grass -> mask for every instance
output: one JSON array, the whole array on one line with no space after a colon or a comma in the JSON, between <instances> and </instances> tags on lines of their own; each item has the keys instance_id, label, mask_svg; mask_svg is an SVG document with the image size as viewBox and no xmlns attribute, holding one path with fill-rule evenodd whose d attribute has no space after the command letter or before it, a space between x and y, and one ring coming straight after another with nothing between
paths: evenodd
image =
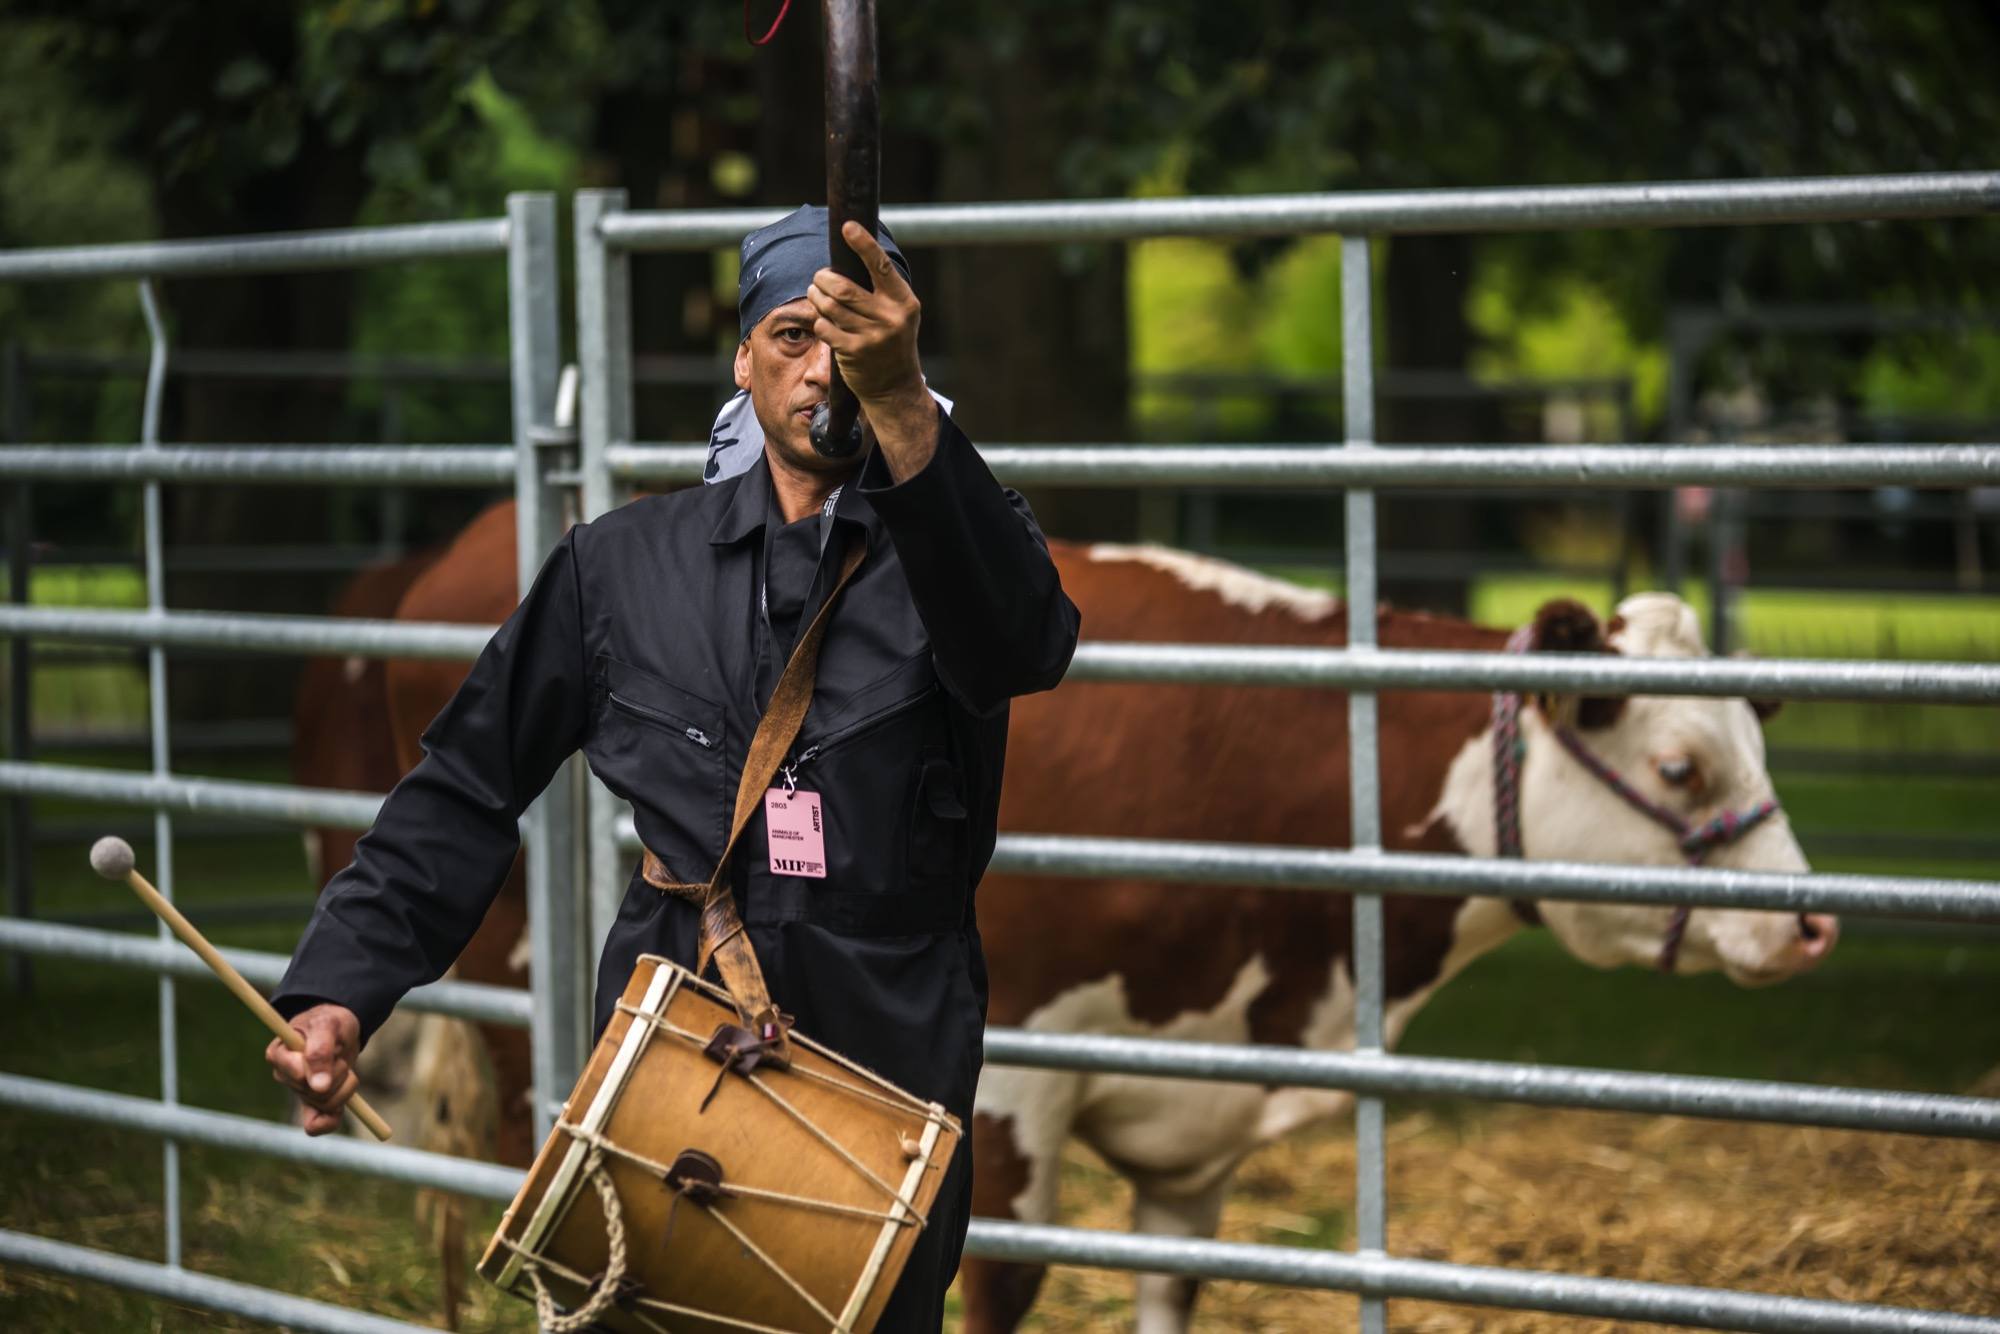
<instances>
[{"instance_id":1,"label":"grass","mask_svg":"<svg viewBox=\"0 0 2000 1334\"><path fill-rule=\"evenodd\" d=\"M408 1319L428 1322L439 1307L434 1245L415 1219L416 1191L393 1184L192 1147L182 1155L186 1263L204 1272ZM5 1112L0 1126L0 1226L144 1257L158 1258L165 1243L158 1141L150 1136ZM0 1012L0 1070L120 1093L158 1095L157 983L145 974L63 961L37 960L31 999L10 998ZM263 1031L232 997L207 982L184 982L175 989L182 1101L194 1106L267 1119L283 1119L287 1102L262 1067ZM45 1331L262 1329L261 1324L179 1308L21 1269L0 1268L0 1328ZM312 897L298 840L288 833L246 840L187 840L176 846L178 898L198 922L202 904L295 894L303 905ZM44 847L35 857L43 910L53 915L124 908L131 892L93 877L74 848ZM297 937L297 923L219 925L209 934L221 944L288 952ZM467 1329L528 1331L527 1308L478 1285ZM467 1231L480 1244L498 1220L499 1206L473 1203ZM138 842L141 865L152 865L151 849Z\"/></svg>"},{"instance_id":2,"label":"grass","mask_svg":"<svg viewBox=\"0 0 2000 1334\"><path fill-rule=\"evenodd\" d=\"M185 1263L202 1272L423 1321L439 1308L434 1247L414 1219L415 1191L390 1183L308 1170L201 1147L183 1151ZM0 1225L83 1245L159 1259L164 1242L159 1141L138 1134L9 1113L0 1140L7 1189L0 1193ZM158 1093L155 983L149 978L45 961L37 969L33 1004L11 1006L0 1031L8 1071L145 1096ZM213 985L180 986L177 1008L183 1100L195 1106L273 1119L286 1114L282 1098L261 1067L262 1032L232 999ZM262 1329L258 1324L20 1270L0 1268L0 1323L10 1329L49 1331ZM474 1328L527 1331L533 1323L502 1312L498 1294L480 1291ZM469 1224L481 1239L498 1219L498 1206L477 1205Z\"/></svg>"},{"instance_id":3,"label":"grass","mask_svg":"<svg viewBox=\"0 0 2000 1334\"><path fill-rule=\"evenodd\" d=\"M142 660L128 656L84 664L46 665L35 669L32 689L38 727L86 727L115 732L145 725L147 700L146 672ZM127 566L60 566L33 569L29 596L33 605L121 609L144 608L146 599L142 572Z\"/></svg>"},{"instance_id":4,"label":"grass","mask_svg":"<svg viewBox=\"0 0 2000 1334\"><path fill-rule=\"evenodd\" d=\"M1523 932L1451 983L1415 1018L1400 1047L1408 1053L1935 1091L1964 1090L2000 1062L2000 938L1937 940L1849 932L1824 967L1776 987L1748 992L1715 975L1670 978L1639 969L1596 971L1573 960L1547 931Z\"/></svg>"}]
</instances>

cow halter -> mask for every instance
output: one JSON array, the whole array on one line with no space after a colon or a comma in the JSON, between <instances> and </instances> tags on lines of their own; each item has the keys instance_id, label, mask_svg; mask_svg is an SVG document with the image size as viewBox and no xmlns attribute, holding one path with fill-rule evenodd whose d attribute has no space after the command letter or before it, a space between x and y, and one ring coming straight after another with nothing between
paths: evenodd
<instances>
[{"instance_id":1,"label":"cow halter","mask_svg":"<svg viewBox=\"0 0 2000 1334\"><path fill-rule=\"evenodd\" d=\"M1572 758L1629 806L1673 834L1689 866L1700 865L1709 850L1735 842L1781 808L1775 799L1767 799L1740 811L1726 811L1697 826L1646 796L1593 752L1569 725L1551 720L1551 732ZM1497 692L1492 696L1492 720L1496 837L1499 857L1514 859L1523 858L1519 803L1525 744L1519 724L1523 698L1519 693ZM1673 971L1691 912L1689 904L1674 907L1663 940L1657 966L1665 974ZM1526 653L1534 636L1531 626L1516 630L1506 643L1507 653ZM1516 912L1532 924L1541 920L1532 903L1509 899Z\"/></svg>"}]
</instances>

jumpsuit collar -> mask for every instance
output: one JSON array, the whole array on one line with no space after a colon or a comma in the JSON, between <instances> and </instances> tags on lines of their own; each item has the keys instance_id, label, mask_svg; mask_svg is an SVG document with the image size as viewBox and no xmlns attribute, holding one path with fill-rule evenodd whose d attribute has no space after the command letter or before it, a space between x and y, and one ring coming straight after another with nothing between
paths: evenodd
<instances>
[{"instance_id":1,"label":"jumpsuit collar","mask_svg":"<svg viewBox=\"0 0 2000 1334\"><path fill-rule=\"evenodd\" d=\"M774 497L767 458L761 455L752 466L736 478L716 486L715 490L728 492L714 527L708 540L715 546L733 546L763 533ZM877 547L883 524L861 489L868 470L866 464L839 489L833 513L835 521L859 526L866 534L869 549Z\"/></svg>"}]
</instances>

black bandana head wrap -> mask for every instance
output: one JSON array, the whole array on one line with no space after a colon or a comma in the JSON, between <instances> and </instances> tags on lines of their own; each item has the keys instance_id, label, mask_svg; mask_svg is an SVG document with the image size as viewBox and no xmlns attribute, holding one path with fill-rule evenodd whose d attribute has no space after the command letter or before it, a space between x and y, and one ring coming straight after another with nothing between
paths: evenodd
<instances>
[{"instance_id":1,"label":"black bandana head wrap","mask_svg":"<svg viewBox=\"0 0 2000 1334\"><path fill-rule=\"evenodd\" d=\"M824 207L804 205L780 220L747 235L742 244L739 283L739 341L746 339L759 322L775 308L806 296L816 272L831 265L827 234L828 212ZM878 226L877 239L906 279L910 268L886 226Z\"/></svg>"}]
</instances>

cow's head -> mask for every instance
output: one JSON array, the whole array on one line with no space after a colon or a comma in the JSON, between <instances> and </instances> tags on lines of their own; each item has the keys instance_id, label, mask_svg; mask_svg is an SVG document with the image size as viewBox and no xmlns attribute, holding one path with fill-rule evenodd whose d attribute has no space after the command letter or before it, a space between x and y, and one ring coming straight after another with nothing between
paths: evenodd
<instances>
[{"instance_id":1,"label":"cow's head","mask_svg":"<svg viewBox=\"0 0 2000 1334\"><path fill-rule=\"evenodd\" d=\"M1642 812L1560 744L1554 729L1566 723L1586 748L1644 799L1694 826L1774 798L1760 723L1776 708L1737 698L1641 697L1536 699L1521 711L1520 827L1523 856L1535 860L1681 865L1687 861L1672 830ZM1739 985L1767 985L1814 966L1831 951L1839 930L1831 915L1697 907L1691 914L1672 966L1683 973L1720 969ZM1574 601L1550 602L1536 615L1531 650L1621 652L1641 657L1707 657L1697 618L1683 600L1665 593L1645 593L1624 600L1607 626ZM1666 907L1544 900L1537 905L1542 918L1575 956L1599 967L1658 963L1674 912ZM1497 849L1491 733L1484 733L1456 756L1438 809L1469 852L1492 857ZM1804 872L1808 864L1781 809L1736 838L1708 849L1703 865L1777 872Z\"/></svg>"}]
</instances>

